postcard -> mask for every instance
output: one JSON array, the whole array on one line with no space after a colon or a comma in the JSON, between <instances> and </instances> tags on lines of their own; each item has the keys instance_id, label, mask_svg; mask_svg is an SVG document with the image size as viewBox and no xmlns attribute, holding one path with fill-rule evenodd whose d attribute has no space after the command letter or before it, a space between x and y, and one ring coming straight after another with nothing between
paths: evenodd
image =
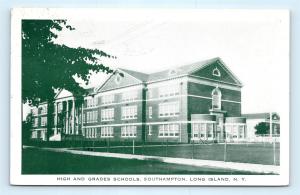
<instances>
[{"instance_id":1,"label":"postcard","mask_svg":"<svg viewBox=\"0 0 300 195\"><path fill-rule=\"evenodd\" d=\"M289 45L290 19L289 10L205 9L95 9L29 8L14 8L11 12L11 149L10 180L12 185L43 185L160 186L284 186L289 184Z\"/></svg>"}]
</instances>

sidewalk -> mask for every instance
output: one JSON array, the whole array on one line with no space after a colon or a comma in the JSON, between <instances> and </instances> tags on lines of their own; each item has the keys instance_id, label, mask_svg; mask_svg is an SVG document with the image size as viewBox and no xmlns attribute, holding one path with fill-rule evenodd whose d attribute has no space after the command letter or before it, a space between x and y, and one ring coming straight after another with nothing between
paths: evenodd
<instances>
[{"instance_id":1,"label":"sidewalk","mask_svg":"<svg viewBox=\"0 0 300 195\"><path fill-rule=\"evenodd\" d=\"M240 171L246 171L255 173L270 174L280 174L280 166L268 165L257 164L243 163L232 162L216 161L209 160L191 159L179 158L167 157L153 156L135 155L131 154L113 153L99 152L85 151L75 150L64 148L39 148L39 149L48 151L68 153L80 155L97 156L103 157L118 158L127 159L148 160L159 161L167 163L196 166L201 167L219 168L226 169L230 169ZM24 146L24 148L34 148L38 148L31 146Z\"/></svg>"}]
</instances>

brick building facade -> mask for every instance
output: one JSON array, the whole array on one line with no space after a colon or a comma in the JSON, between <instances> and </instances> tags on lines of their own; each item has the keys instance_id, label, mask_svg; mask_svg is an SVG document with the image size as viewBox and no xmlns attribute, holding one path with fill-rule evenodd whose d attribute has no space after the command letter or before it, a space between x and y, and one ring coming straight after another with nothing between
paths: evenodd
<instances>
[{"instance_id":1,"label":"brick building facade","mask_svg":"<svg viewBox=\"0 0 300 195\"><path fill-rule=\"evenodd\" d=\"M53 130L49 139L53 141L58 141L70 138L101 141L108 139L112 141L133 140L144 142L159 142L164 141L186 143L192 141L215 141L222 142L225 138L229 141L241 141L246 139L246 120L241 115L241 83L219 57L150 74L142 73L124 69L117 69L102 86L96 88L88 89L88 95L81 100L75 100L71 93L63 89L55 96ZM32 129L32 138L41 139L41 135L38 131L45 132L42 140L46 140L46 127L39 124ZM34 119L41 118L40 107L38 114L34 115Z\"/></svg>"}]
</instances>

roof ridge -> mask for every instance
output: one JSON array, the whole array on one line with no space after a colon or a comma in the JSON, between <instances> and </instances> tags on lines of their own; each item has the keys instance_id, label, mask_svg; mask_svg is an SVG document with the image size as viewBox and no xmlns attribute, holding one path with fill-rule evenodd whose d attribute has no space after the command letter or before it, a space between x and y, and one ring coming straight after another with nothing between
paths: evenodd
<instances>
[{"instance_id":1,"label":"roof ridge","mask_svg":"<svg viewBox=\"0 0 300 195\"><path fill-rule=\"evenodd\" d=\"M200 69L209 64L220 59L220 57L216 57L205 60L203 60L192 63L186 64L184 65L171 67L167 69L149 74L148 82L149 81L154 81L164 79L170 70L178 70L178 72L170 76L180 76L184 75L189 74L194 71Z\"/></svg>"},{"instance_id":2,"label":"roof ridge","mask_svg":"<svg viewBox=\"0 0 300 195\"><path fill-rule=\"evenodd\" d=\"M220 59L220 57L213 57L215 58L210 58L206 60L202 60L198 61L195 62L195 61L192 63L193 62L189 63L185 63L184 65L180 65L171 67L171 65L169 68L156 72L151 73L148 75L155 74L161 72L163 72L169 70L176 69L180 69L182 67L194 65L201 63L205 63L205 64L212 61Z\"/></svg>"},{"instance_id":3,"label":"roof ridge","mask_svg":"<svg viewBox=\"0 0 300 195\"><path fill-rule=\"evenodd\" d=\"M145 73L132 70L130 70L122 68L118 68L118 69L127 73L137 79L143 82L147 81L148 79L149 74L147 74Z\"/></svg>"},{"instance_id":4,"label":"roof ridge","mask_svg":"<svg viewBox=\"0 0 300 195\"><path fill-rule=\"evenodd\" d=\"M124 71L128 71L142 74L149 75L149 74L142 72L128 69L122 68L116 68Z\"/></svg>"}]
</instances>

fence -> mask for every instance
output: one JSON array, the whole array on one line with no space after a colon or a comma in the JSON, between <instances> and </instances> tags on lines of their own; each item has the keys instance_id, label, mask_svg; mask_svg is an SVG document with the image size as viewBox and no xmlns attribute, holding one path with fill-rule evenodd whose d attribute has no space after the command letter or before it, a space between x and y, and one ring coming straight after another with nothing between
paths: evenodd
<instances>
[{"instance_id":1,"label":"fence","mask_svg":"<svg viewBox=\"0 0 300 195\"><path fill-rule=\"evenodd\" d=\"M271 136L268 134L265 134L261 135L256 135L253 137L248 138L247 141L250 142L255 142L268 143L272 143L274 142L279 143L280 141L280 134L275 134Z\"/></svg>"}]
</instances>

